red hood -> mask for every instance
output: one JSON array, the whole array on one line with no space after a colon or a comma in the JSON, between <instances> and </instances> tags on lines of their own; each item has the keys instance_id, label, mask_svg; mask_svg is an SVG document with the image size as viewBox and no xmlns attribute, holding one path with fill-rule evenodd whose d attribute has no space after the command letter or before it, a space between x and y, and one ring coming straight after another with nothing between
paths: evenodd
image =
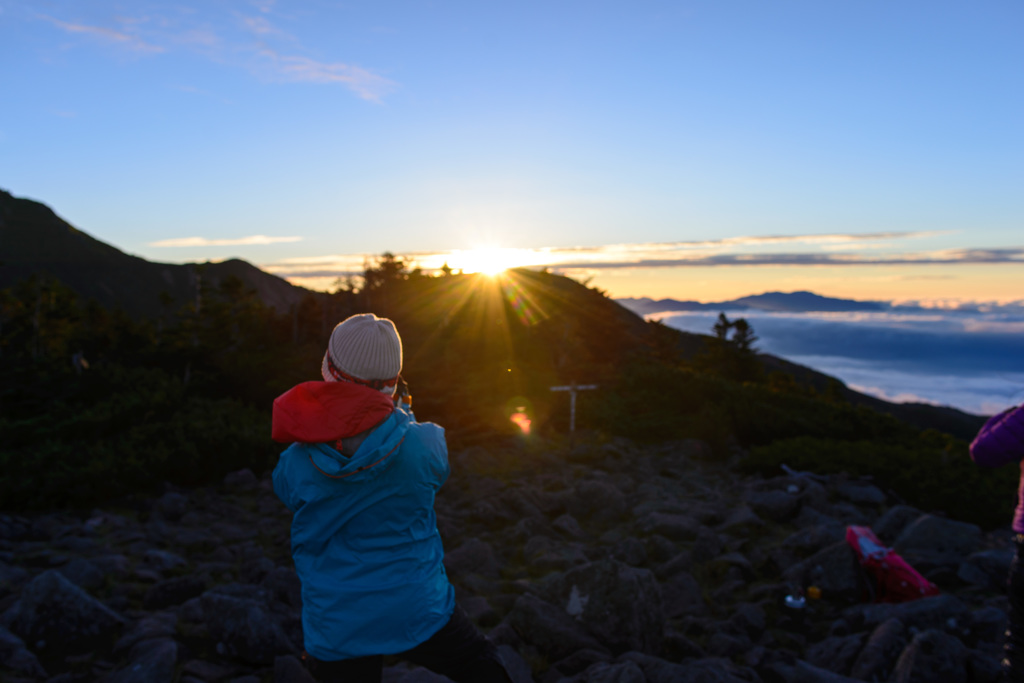
<instances>
[{"instance_id":1,"label":"red hood","mask_svg":"<svg viewBox=\"0 0 1024 683\"><path fill-rule=\"evenodd\" d=\"M391 398L377 390L350 382L332 382L312 381L300 384L275 399L273 406L272 439L281 442L327 443L358 434L375 426L388 417L395 408Z\"/></svg>"}]
</instances>

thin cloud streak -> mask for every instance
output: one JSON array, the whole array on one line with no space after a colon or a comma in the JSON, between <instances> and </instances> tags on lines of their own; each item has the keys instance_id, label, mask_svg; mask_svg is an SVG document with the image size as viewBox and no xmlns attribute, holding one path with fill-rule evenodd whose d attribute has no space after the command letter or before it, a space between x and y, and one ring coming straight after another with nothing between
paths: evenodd
<instances>
[{"instance_id":1,"label":"thin cloud streak","mask_svg":"<svg viewBox=\"0 0 1024 683\"><path fill-rule=\"evenodd\" d=\"M363 99L374 102L379 102L380 98L394 89L394 83L368 70L340 62L328 63L293 55L282 55L271 49L265 48L258 52L268 70L268 75L291 82L303 82L323 84L341 84L350 89Z\"/></svg>"},{"instance_id":2,"label":"thin cloud streak","mask_svg":"<svg viewBox=\"0 0 1024 683\"><path fill-rule=\"evenodd\" d=\"M234 20L212 26L206 23L198 23L184 8L168 6L164 16L154 16L141 19L114 17L108 23L117 24L117 28L66 21L51 16L36 14L36 18L46 21L67 33L90 36L138 53L162 53L174 49L186 50L217 63L248 70L256 77L268 82L289 83L305 83L343 86L360 98L378 104L383 97L396 89L397 84L368 69L345 62L318 59L300 54L304 51L296 38L273 23L269 18L273 2L255 3L256 16L233 13ZM275 42L288 47L282 50L268 43Z\"/></svg>"},{"instance_id":3,"label":"thin cloud streak","mask_svg":"<svg viewBox=\"0 0 1024 683\"><path fill-rule=\"evenodd\" d=\"M277 236L253 235L240 238L230 239L211 239L200 237L175 238L149 243L148 246L162 248L185 247L235 246L245 246L266 245L301 241L303 238L299 236Z\"/></svg>"},{"instance_id":4,"label":"thin cloud streak","mask_svg":"<svg viewBox=\"0 0 1024 683\"><path fill-rule=\"evenodd\" d=\"M66 22L57 19L46 15L38 15L39 18L49 22L66 32L89 35L111 43L119 44L135 52L161 53L165 51L163 47L149 43L136 36L109 28Z\"/></svg>"},{"instance_id":5,"label":"thin cloud streak","mask_svg":"<svg viewBox=\"0 0 1024 683\"><path fill-rule=\"evenodd\" d=\"M757 254L753 253L719 254L708 256L687 256L665 259L640 259L611 261L583 260L557 263L558 268L571 270L699 267L740 266L861 266L982 264L1024 263L1024 248L983 250L977 249L949 250L889 256L843 255L812 253L789 253Z\"/></svg>"},{"instance_id":6,"label":"thin cloud streak","mask_svg":"<svg viewBox=\"0 0 1024 683\"><path fill-rule=\"evenodd\" d=\"M592 247L550 247L508 250L515 253L514 267L547 267L562 272L711 267L740 267L765 266L811 267L1000 264L1024 264L1024 248L984 249L949 249L919 252L879 252L870 242L928 236L935 233L890 233L741 237L710 241L692 242L618 244ZM375 257L371 253L293 258L261 266L282 277L346 275L358 270L358 265ZM762 245L786 243L853 243L862 242L862 247L853 252L761 252L753 250ZM402 254L402 258L426 270L436 270L445 262L457 269L464 250ZM730 252L744 246L752 249Z\"/></svg>"}]
</instances>

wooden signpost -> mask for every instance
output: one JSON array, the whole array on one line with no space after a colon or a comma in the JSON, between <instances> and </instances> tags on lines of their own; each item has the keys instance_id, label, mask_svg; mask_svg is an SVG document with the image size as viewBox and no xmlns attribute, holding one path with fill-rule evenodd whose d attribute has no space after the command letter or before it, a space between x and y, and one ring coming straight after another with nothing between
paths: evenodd
<instances>
[{"instance_id":1,"label":"wooden signpost","mask_svg":"<svg viewBox=\"0 0 1024 683\"><path fill-rule=\"evenodd\" d=\"M575 419L576 413L576 400L578 391L592 390L597 389L598 385L594 384L584 385L578 385L574 382L568 385L550 387L550 391L568 391L570 395L570 426L569 430L570 436L570 450L574 444Z\"/></svg>"}]
</instances>

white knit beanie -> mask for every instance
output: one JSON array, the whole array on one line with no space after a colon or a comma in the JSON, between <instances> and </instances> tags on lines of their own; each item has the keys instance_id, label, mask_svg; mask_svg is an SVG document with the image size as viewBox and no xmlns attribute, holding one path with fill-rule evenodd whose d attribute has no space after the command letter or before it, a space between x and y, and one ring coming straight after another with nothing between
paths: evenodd
<instances>
[{"instance_id":1,"label":"white knit beanie","mask_svg":"<svg viewBox=\"0 0 1024 683\"><path fill-rule=\"evenodd\" d=\"M351 316L336 326L332 332L322 364L322 374L326 382L346 380L368 385L387 393L392 393L402 366L402 346L400 337L392 321L369 313Z\"/></svg>"}]
</instances>

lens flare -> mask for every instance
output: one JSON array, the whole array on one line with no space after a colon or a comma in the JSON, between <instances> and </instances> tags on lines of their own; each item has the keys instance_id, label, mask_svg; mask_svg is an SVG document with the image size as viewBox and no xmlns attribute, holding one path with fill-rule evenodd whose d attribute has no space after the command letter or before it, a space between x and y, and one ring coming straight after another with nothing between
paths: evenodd
<instances>
[{"instance_id":1,"label":"lens flare","mask_svg":"<svg viewBox=\"0 0 1024 683\"><path fill-rule=\"evenodd\" d=\"M531 304L521 286L510 277L504 277L501 284L503 294L505 298L511 306L518 320L523 324L529 326L536 324L541 319Z\"/></svg>"},{"instance_id":2,"label":"lens flare","mask_svg":"<svg viewBox=\"0 0 1024 683\"><path fill-rule=\"evenodd\" d=\"M532 421L529 416L525 411L525 407L519 406L513 414L509 418L511 422L518 426L524 435L529 435Z\"/></svg>"}]
</instances>

